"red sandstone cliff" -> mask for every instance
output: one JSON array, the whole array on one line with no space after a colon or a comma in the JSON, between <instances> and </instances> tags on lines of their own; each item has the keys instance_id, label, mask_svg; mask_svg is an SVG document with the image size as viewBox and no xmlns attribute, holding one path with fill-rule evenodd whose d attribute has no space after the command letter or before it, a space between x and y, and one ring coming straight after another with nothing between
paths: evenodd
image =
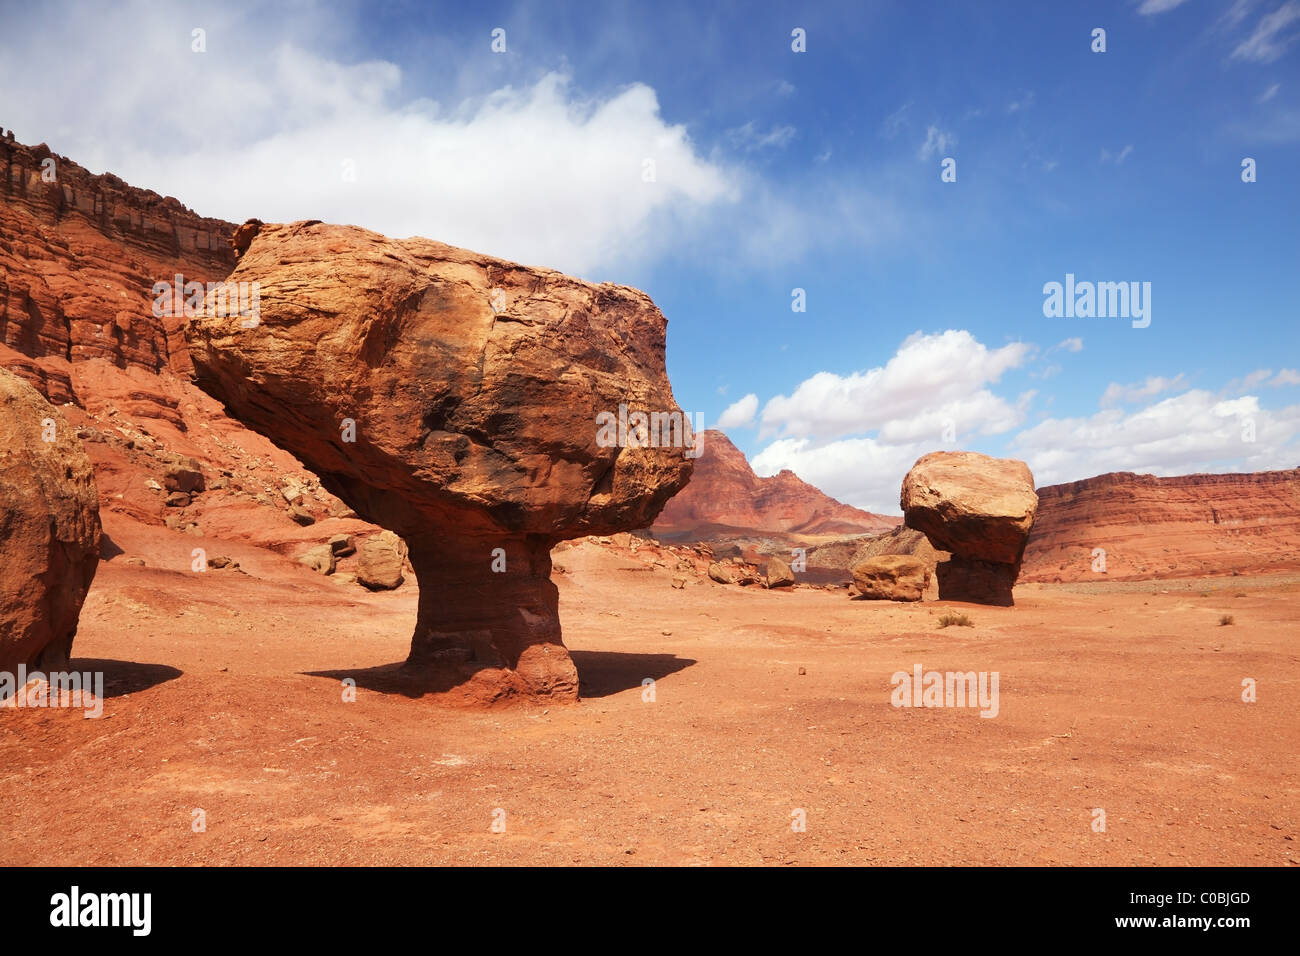
<instances>
[{"instance_id":1,"label":"red sandstone cliff","mask_svg":"<svg viewBox=\"0 0 1300 956\"><path fill-rule=\"evenodd\" d=\"M1039 509L1024 555L1020 581L1137 579L1300 569L1300 469L1288 471L1211 475L1203 474L1165 478L1127 473L1112 473L1076 482L1038 488ZM1105 574L1094 570L1094 548L1105 551Z\"/></svg>"},{"instance_id":2,"label":"red sandstone cliff","mask_svg":"<svg viewBox=\"0 0 1300 956\"><path fill-rule=\"evenodd\" d=\"M95 175L43 145L30 147L0 135L0 366L22 376L64 411L92 459L108 539L137 537L143 526L167 525L176 533L226 535L294 552L324 531L300 526L346 510L291 456L227 416L220 404L190 384L191 364L182 329L183 316L155 317L152 289L155 282L223 282L237 261L230 245L234 224L197 215L173 198L130 186L111 174ZM175 493L167 472L197 466L205 488ZM355 531L370 528L352 518Z\"/></svg>"},{"instance_id":3,"label":"red sandstone cliff","mask_svg":"<svg viewBox=\"0 0 1300 956\"><path fill-rule=\"evenodd\" d=\"M795 534L873 534L887 531L900 524L901 519L873 514L838 502L786 470L768 478L757 477L743 454L720 431L710 430L703 432L702 452L696 461L695 473L685 489L668 502L653 528L656 533L677 536L690 532L706 538L722 532L779 532Z\"/></svg>"}]
</instances>

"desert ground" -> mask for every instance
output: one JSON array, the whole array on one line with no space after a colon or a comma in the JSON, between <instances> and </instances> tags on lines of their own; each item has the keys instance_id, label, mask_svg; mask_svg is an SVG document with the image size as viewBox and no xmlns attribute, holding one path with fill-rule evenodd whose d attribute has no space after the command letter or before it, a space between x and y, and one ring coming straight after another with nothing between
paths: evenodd
<instances>
[{"instance_id":1,"label":"desert ground","mask_svg":"<svg viewBox=\"0 0 1300 956\"><path fill-rule=\"evenodd\" d=\"M1014 607L849 600L846 590L737 588L695 578L675 590L671 566L587 539L555 553L564 637L581 673L581 702L463 707L410 685L400 675L416 613L416 585L377 594L327 578L264 549L228 545L241 570L188 571L195 536L147 529L107 512L104 529L123 552L101 564L81 616L72 666L106 674L103 716L88 720L79 710L0 710L0 857L10 864L85 865L611 864L615 865L854 864L1297 865L1297 787L1300 576L1287 574L1115 583L1019 584ZM892 707L890 676L920 663L927 670L998 671L1001 707L993 720L972 709ZM967 613L975 626L936 626L947 609ZM1257 702L1242 701L1244 678L1257 681ZM343 700L347 677L356 679L355 701ZM1097 808L1105 811L1105 832L1093 829Z\"/></svg>"}]
</instances>

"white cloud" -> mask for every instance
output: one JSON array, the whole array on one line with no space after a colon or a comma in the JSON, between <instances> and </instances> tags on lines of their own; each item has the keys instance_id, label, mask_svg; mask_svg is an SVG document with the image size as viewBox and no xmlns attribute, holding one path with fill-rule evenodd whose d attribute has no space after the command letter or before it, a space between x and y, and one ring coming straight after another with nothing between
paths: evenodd
<instances>
[{"instance_id":1,"label":"white cloud","mask_svg":"<svg viewBox=\"0 0 1300 956\"><path fill-rule=\"evenodd\" d=\"M921 145L918 151L919 158L923 160L928 159L933 156L946 154L951 146L955 146L957 141L955 134L944 131L931 124L927 129L926 139Z\"/></svg>"},{"instance_id":2,"label":"white cloud","mask_svg":"<svg viewBox=\"0 0 1300 956\"><path fill-rule=\"evenodd\" d=\"M1267 384L1273 387L1300 385L1300 372L1294 369L1283 369Z\"/></svg>"},{"instance_id":3,"label":"white cloud","mask_svg":"<svg viewBox=\"0 0 1300 956\"><path fill-rule=\"evenodd\" d=\"M1293 468L1300 464L1300 405L1273 411L1263 410L1254 395L1226 401L1205 390L1191 390L1128 414L1115 407L1085 418L1048 419L1018 434L1011 443L1012 452L1027 461L1039 485L1071 481L1112 471L1131 471L1164 475L1234 470L1251 471ZM1254 428L1254 441L1247 441L1248 428Z\"/></svg>"},{"instance_id":4,"label":"white cloud","mask_svg":"<svg viewBox=\"0 0 1300 956\"><path fill-rule=\"evenodd\" d=\"M1007 105L1007 112L1013 114L1022 110L1030 107L1034 104L1035 98L1035 92L1029 91L1026 95L1019 100L1013 101Z\"/></svg>"},{"instance_id":5,"label":"white cloud","mask_svg":"<svg viewBox=\"0 0 1300 956\"><path fill-rule=\"evenodd\" d=\"M1274 83L1264 91L1264 93L1257 99L1260 104L1267 102L1275 96L1280 89L1280 83Z\"/></svg>"},{"instance_id":6,"label":"white cloud","mask_svg":"<svg viewBox=\"0 0 1300 956\"><path fill-rule=\"evenodd\" d=\"M1181 5L1186 0L1142 0L1137 12L1142 15L1150 16L1169 11Z\"/></svg>"},{"instance_id":7,"label":"white cloud","mask_svg":"<svg viewBox=\"0 0 1300 956\"><path fill-rule=\"evenodd\" d=\"M744 193L762 188L755 178L696 148L685 126L663 117L655 91L640 83L590 96L566 74L552 72L517 85L493 79L496 60L484 49L474 93L451 93L439 103L422 97L403 68L386 61L346 62L329 54L330 13L307 6L283 14L235 6L206 9L207 53L190 51L191 14L138 2L108 12L95 5L71 5L60 17L77 29L6 30L0 38L0 87L18 91L39 76L41 95L7 98L4 119L32 142L45 141L95 171L110 170L133 184L177 197L203 214L239 221L253 215L271 222L310 218L358 225L394 236L421 235L530 264L548 266L594 278L618 278L711 230L700 227L706 217L724 216ZM645 160L654 160L654 182L645 182ZM355 170L355 181L344 180L345 161ZM770 143L787 135L778 129L765 135ZM50 71L51 61L71 66Z\"/></svg>"},{"instance_id":8,"label":"white cloud","mask_svg":"<svg viewBox=\"0 0 1300 956\"><path fill-rule=\"evenodd\" d=\"M769 477L788 467L800 477L838 500L878 513L900 514L899 495L903 477L920 456L939 447L934 440L900 445L893 445L868 438L853 438L818 446L805 439L782 439L772 443L755 456L751 464L757 474Z\"/></svg>"},{"instance_id":9,"label":"white cloud","mask_svg":"<svg viewBox=\"0 0 1300 956\"><path fill-rule=\"evenodd\" d=\"M1101 397L1102 408L1122 403L1131 403L1168 391L1184 387L1184 377L1181 373L1172 378L1157 376L1150 376L1142 384L1122 385L1115 383L1110 383Z\"/></svg>"},{"instance_id":10,"label":"white cloud","mask_svg":"<svg viewBox=\"0 0 1300 956\"><path fill-rule=\"evenodd\" d=\"M762 434L826 439L878 429L892 441L908 440L905 436L929 433L937 437L941 429L934 424L950 417L962 432L993 434L1017 425L1019 410L986 390L985 386L997 382L1005 371L1020 366L1032 351L1031 345L1015 342L997 349L988 349L966 330L950 330L937 334L914 333L904 341L895 355L884 366L843 376L821 371L801 383L790 396L780 395L769 400L762 410Z\"/></svg>"},{"instance_id":11,"label":"white cloud","mask_svg":"<svg viewBox=\"0 0 1300 956\"><path fill-rule=\"evenodd\" d=\"M786 125L774 125L766 132L760 131L752 120L743 125L726 131L726 137L733 146L746 152L751 152L769 148L782 148L792 140L797 132L794 126Z\"/></svg>"},{"instance_id":12,"label":"white cloud","mask_svg":"<svg viewBox=\"0 0 1300 956\"><path fill-rule=\"evenodd\" d=\"M908 113L913 101L909 101L887 117L882 123L881 132L884 137L892 139L906 126Z\"/></svg>"},{"instance_id":13,"label":"white cloud","mask_svg":"<svg viewBox=\"0 0 1300 956\"><path fill-rule=\"evenodd\" d=\"M714 427L721 429L745 427L753 426L758 408L759 400L756 394L750 393L739 399L724 410Z\"/></svg>"},{"instance_id":14,"label":"white cloud","mask_svg":"<svg viewBox=\"0 0 1300 956\"><path fill-rule=\"evenodd\" d=\"M1070 337L1057 344L1056 349L1063 349L1070 352L1075 353L1082 351L1083 347L1083 341L1081 337Z\"/></svg>"},{"instance_id":15,"label":"white cloud","mask_svg":"<svg viewBox=\"0 0 1300 956\"><path fill-rule=\"evenodd\" d=\"M1300 18L1300 0L1289 0L1260 19L1252 33L1233 50L1232 57L1266 63L1275 61L1282 56L1288 45L1298 36L1294 30L1287 36L1279 36L1289 26Z\"/></svg>"}]
</instances>

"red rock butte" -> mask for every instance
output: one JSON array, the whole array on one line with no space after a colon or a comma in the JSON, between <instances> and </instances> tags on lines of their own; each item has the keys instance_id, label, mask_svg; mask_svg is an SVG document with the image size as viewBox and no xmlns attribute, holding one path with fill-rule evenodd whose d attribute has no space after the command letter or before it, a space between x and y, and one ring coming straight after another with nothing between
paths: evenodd
<instances>
[{"instance_id":1,"label":"red rock butte","mask_svg":"<svg viewBox=\"0 0 1300 956\"><path fill-rule=\"evenodd\" d=\"M419 585L419 609L407 665L430 675L433 688L472 684L472 696L489 700L512 695L577 697L577 672L561 640L557 589L551 581L550 548L563 539L644 528L691 476L692 460L681 447L603 447L597 440L597 416L619 409L679 414L665 371L666 320L646 294L628 287L584 282L547 269L530 268L423 239L392 240L360 228L303 222L260 225L228 282L257 282L261 294L259 323L207 313L186 330L197 382L237 418L298 457L361 516L404 537Z\"/></svg>"}]
</instances>

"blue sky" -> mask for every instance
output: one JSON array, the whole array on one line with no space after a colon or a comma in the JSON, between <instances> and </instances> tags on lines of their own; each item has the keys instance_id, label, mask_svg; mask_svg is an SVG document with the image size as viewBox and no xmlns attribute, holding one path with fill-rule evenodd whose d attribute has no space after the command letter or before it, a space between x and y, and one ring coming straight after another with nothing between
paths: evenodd
<instances>
[{"instance_id":1,"label":"blue sky","mask_svg":"<svg viewBox=\"0 0 1300 956\"><path fill-rule=\"evenodd\" d=\"M0 17L0 122L85 164L175 196L206 215L351 222L394 235L420 234L526 262L645 288L669 318L669 372L680 405L725 429L764 474L787 466L839 498L896 513L898 485L911 460L940 446L1025 458L1042 484L1123 469L1168 474L1300 466L1300 308L1300 0L1125 0L1108 3L581 4L175 5L134 4L7 10ZM1080 281L1151 283L1150 326L1135 329L1127 318L1045 318L1043 286L1070 273ZM941 162L956 160L956 182L941 182ZM807 312L791 311L793 289L804 289ZM1241 181L1245 157L1256 161L1256 182ZM1092 52L1094 28L1105 29L1106 52ZM792 51L793 29L806 31L806 52ZM204 53L194 52L193 29L204 29ZM504 30L505 52L491 49L496 28Z\"/></svg>"}]
</instances>

